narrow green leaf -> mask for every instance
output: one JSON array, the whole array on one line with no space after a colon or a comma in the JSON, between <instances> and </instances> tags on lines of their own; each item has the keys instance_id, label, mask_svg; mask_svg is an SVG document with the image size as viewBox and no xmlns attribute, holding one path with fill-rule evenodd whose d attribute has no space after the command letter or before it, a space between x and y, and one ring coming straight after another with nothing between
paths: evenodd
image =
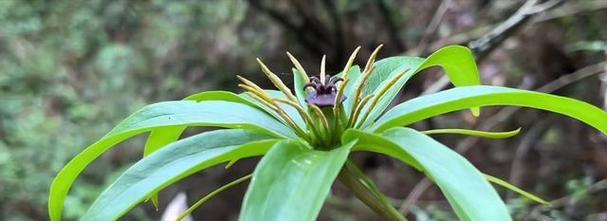
<instances>
[{"instance_id":1,"label":"narrow green leaf","mask_svg":"<svg viewBox=\"0 0 607 221\"><path fill-rule=\"evenodd\" d=\"M334 181L345 162L354 141L331 151L321 151L313 150L303 144L293 141L286 141L276 144L262 159L256 169L246 194L239 220L246 221L310 221L315 220L327 196Z\"/></svg>"},{"instance_id":2,"label":"narrow green leaf","mask_svg":"<svg viewBox=\"0 0 607 221\"><path fill-rule=\"evenodd\" d=\"M64 201L72 184L81 172L93 161L103 153L117 144L133 136L158 128L170 126L209 126L233 128L246 128L279 137L296 138L295 134L286 126L262 111L244 104L222 101L204 101L199 103L191 101L172 101L153 104L145 107L123 121L101 139L85 149L71 160L58 174L51 184L49 199L49 215L52 220L60 220Z\"/></svg>"},{"instance_id":3,"label":"narrow green leaf","mask_svg":"<svg viewBox=\"0 0 607 221\"><path fill-rule=\"evenodd\" d=\"M550 203L533 194L527 192L505 181L487 174L483 174L486 179L491 182L498 185L517 193L527 198L528 199L547 206L550 206Z\"/></svg>"},{"instance_id":4,"label":"narrow green leaf","mask_svg":"<svg viewBox=\"0 0 607 221\"><path fill-rule=\"evenodd\" d=\"M145 157L166 145L175 141L178 140L181 135L186 128L185 126L172 126L168 127L163 127L152 130L145 144L143 157ZM256 108L256 105L237 95L231 92L223 91L205 91L188 96L183 100L189 100L198 102L203 101L214 100L227 101L245 104ZM151 200L155 208L158 210L159 204L159 200L157 195L152 195Z\"/></svg>"},{"instance_id":5,"label":"narrow green leaf","mask_svg":"<svg viewBox=\"0 0 607 221\"><path fill-rule=\"evenodd\" d=\"M218 130L195 135L170 144L138 162L125 171L118 179L102 192L81 219L89 221L103 221L116 220L150 195L169 185L190 175L207 168L234 159L263 155L277 141L269 136L241 129L232 130Z\"/></svg>"},{"instance_id":6,"label":"narrow green leaf","mask_svg":"<svg viewBox=\"0 0 607 221\"><path fill-rule=\"evenodd\" d=\"M247 100L236 94L231 92L225 91L205 91L203 92L197 93L189 96L183 99L184 100L195 101L199 102L204 101L216 100L221 101L226 101L245 104L253 107L257 106Z\"/></svg>"},{"instance_id":7,"label":"narrow green leaf","mask_svg":"<svg viewBox=\"0 0 607 221\"><path fill-rule=\"evenodd\" d=\"M294 79L293 88L296 96L300 105L305 109L307 109L306 101L305 101L307 96L306 89L303 87L309 82L306 82L304 77L302 73L300 73L297 69L293 68L292 71Z\"/></svg>"},{"instance_id":8,"label":"narrow green leaf","mask_svg":"<svg viewBox=\"0 0 607 221\"><path fill-rule=\"evenodd\" d=\"M169 144L179 139L181 135L186 128L185 126L171 126L167 127L163 127L155 129L151 131L149 136L144 147L144 151L143 156L144 158L148 156L152 153ZM159 208L159 199L157 194L155 194L149 198L157 211Z\"/></svg>"},{"instance_id":9,"label":"narrow green leaf","mask_svg":"<svg viewBox=\"0 0 607 221\"><path fill-rule=\"evenodd\" d=\"M462 220L511 220L507 209L495 190L477 169L464 158L449 148L432 139L428 136L409 128L395 128L387 131L382 135L364 132L360 130L348 130L344 136L344 141L353 140L358 140L356 150L366 150L375 152L382 149L390 149L390 151L383 150L379 153L387 153L391 156L404 162L424 172L442 191L458 216Z\"/></svg>"},{"instance_id":10,"label":"narrow green leaf","mask_svg":"<svg viewBox=\"0 0 607 221\"><path fill-rule=\"evenodd\" d=\"M152 153L162 147L177 140L181 135L186 128L187 127L181 126L172 126L168 127L163 127L156 129L152 130L146 142L144 150L144 157ZM256 107L256 105L241 97L233 93L225 91L206 91L201 93L193 94L183 99L185 100L194 101L198 102L215 100L220 101L226 101L245 104L252 107Z\"/></svg>"},{"instance_id":11,"label":"narrow green leaf","mask_svg":"<svg viewBox=\"0 0 607 221\"><path fill-rule=\"evenodd\" d=\"M180 221L187 217L194 211L199 208L205 203L220 193L221 193L239 184L248 180L252 177L252 173L222 186L206 195L190 207L177 218L176 221Z\"/></svg>"},{"instance_id":12,"label":"narrow green leaf","mask_svg":"<svg viewBox=\"0 0 607 221\"><path fill-rule=\"evenodd\" d=\"M375 67L372 73L367 82L367 86L362 94L365 95L370 94L376 92L381 88L383 84L396 75L408 69L411 76L418 68L422 66L427 59L418 57L404 56L396 56L394 57L390 57L379 60L375 63Z\"/></svg>"},{"instance_id":13,"label":"narrow green leaf","mask_svg":"<svg viewBox=\"0 0 607 221\"><path fill-rule=\"evenodd\" d=\"M565 97L537 92L494 86L469 86L465 87L455 88L416 98L400 104L395 107L382 116L369 130L380 132L398 126L405 126L431 117L450 112L473 107L507 105L528 107L550 111L565 115L581 121L607 134L607 112L599 108L585 102Z\"/></svg>"},{"instance_id":14,"label":"narrow green leaf","mask_svg":"<svg viewBox=\"0 0 607 221\"><path fill-rule=\"evenodd\" d=\"M347 76L350 82L349 84L345 86L344 91L344 96L346 96L346 100L344 100L343 105L345 112L348 116L352 111L354 108L354 99L353 99L356 88L359 86L361 79L361 71L360 66L356 65L351 67L349 72Z\"/></svg>"},{"instance_id":15,"label":"narrow green leaf","mask_svg":"<svg viewBox=\"0 0 607 221\"><path fill-rule=\"evenodd\" d=\"M291 106L287 105L288 104L279 103L279 106L286 112L288 116L292 118L295 123L301 128L305 128L305 123L303 119L299 114L296 109ZM241 97L256 105L256 107L263 109L268 113L269 113L275 118L282 121L282 118L275 111L268 107L262 104L258 101L251 97L249 94L243 93ZM288 99L281 91L275 90L264 90L271 98L278 99Z\"/></svg>"},{"instance_id":16,"label":"narrow green leaf","mask_svg":"<svg viewBox=\"0 0 607 221\"><path fill-rule=\"evenodd\" d=\"M364 127L369 125L380 116L394 99L406 83L415 75L425 69L436 66L442 67L452 83L458 87L465 86L480 85L480 76L473 55L469 49L462 46L455 45L451 46L447 46L438 50L425 59L414 57L409 57L403 56L386 58L381 60L376 63L376 68L368 85L367 92L376 94L389 80L406 70L405 76L386 92L385 96L379 100L376 106L371 110L365 109L364 111L371 111L368 120L365 122ZM480 112L479 108L473 107L471 110L476 117Z\"/></svg>"},{"instance_id":17,"label":"narrow green leaf","mask_svg":"<svg viewBox=\"0 0 607 221\"><path fill-rule=\"evenodd\" d=\"M518 128L518 129L510 131L500 132L492 132L475 130L461 129L438 129L422 131L421 132L427 135L442 134L453 134L473 136L492 139L500 139L509 138L515 136L520 132L521 128Z\"/></svg>"}]
</instances>

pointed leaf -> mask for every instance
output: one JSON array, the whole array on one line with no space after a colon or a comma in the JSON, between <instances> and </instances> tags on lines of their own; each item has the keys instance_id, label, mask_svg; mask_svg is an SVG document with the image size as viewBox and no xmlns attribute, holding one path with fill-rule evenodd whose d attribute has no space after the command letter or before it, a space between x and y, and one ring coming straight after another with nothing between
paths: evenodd
<instances>
[{"instance_id":1,"label":"pointed leaf","mask_svg":"<svg viewBox=\"0 0 607 221\"><path fill-rule=\"evenodd\" d=\"M183 126L171 126L169 127L163 127L152 130L145 144L143 157L145 157L168 144L178 140L181 135L187 127ZM203 101L214 100L227 101L245 104L256 108L256 105L237 95L231 92L223 91L205 91L188 96L183 100L189 100L198 102ZM159 200L157 195L152 195L151 200L155 208L158 209L159 205Z\"/></svg>"},{"instance_id":2,"label":"pointed leaf","mask_svg":"<svg viewBox=\"0 0 607 221\"><path fill-rule=\"evenodd\" d=\"M64 201L72 184L80 173L94 160L107 150L119 143L131 137L157 128L171 126L211 126L233 128L247 128L278 137L296 137L288 127L260 110L243 104L223 101L206 101L198 103L191 101L171 101L153 104L145 107L124 120L100 140L85 149L71 160L58 174L51 184L49 199L49 215L52 220L60 220Z\"/></svg>"},{"instance_id":3,"label":"pointed leaf","mask_svg":"<svg viewBox=\"0 0 607 221\"><path fill-rule=\"evenodd\" d=\"M585 102L565 97L531 91L493 86L469 86L465 87L455 88L416 98L400 104L395 107L382 116L369 130L380 132L398 126L405 126L416 122L425 119L446 113L467 108L483 106L494 106L503 105L528 107L556 112L579 120L607 134L607 112L599 108Z\"/></svg>"},{"instance_id":4,"label":"pointed leaf","mask_svg":"<svg viewBox=\"0 0 607 221\"><path fill-rule=\"evenodd\" d=\"M307 109L306 101L305 101L307 96L306 89L304 88L307 83L304 78L303 74L298 71L298 70L294 68L292 69L294 80L294 91L299 103L303 108Z\"/></svg>"},{"instance_id":5,"label":"pointed leaf","mask_svg":"<svg viewBox=\"0 0 607 221\"><path fill-rule=\"evenodd\" d=\"M500 139L509 138L515 136L520 132L521 128L518 128L518 129L510 131L500 132L494 132L474 130L464 129L438 129L422 131L421 132L427 135L440 134L453 134L473 136L492 139Z\"/></svg>"},{"instance_id":6,"label":"pointed leaf","mask_svg":"<svg viewBox=\"0 0 607 221\"><path fill-rule=\"evenodd\" d=\"M350 82L344 89L344 96L347 98L343 102L345 113L349 115L354 107L354 102L353 98L355 91L361 80L361 71L360 66L356 65L351 67L349 72L348 74L348 78Z\"/></svg>"},{"instance_id":7,"label":"pointed leaf","mask_svg":"<svg viewBox=\"0 0 607 221\"><path fill-rule=\"evenodd\" d=\"M344 140L359 140L357 145L363 148L370 147L376 149L387 149L391 151L382 151L390 156L409 164L413 161L412 166L424 172L441 190L461 220L511 220L507 208L495 190L477 169L464 158L457 153L426 135L409 128L395 128L385 132L383 136L356 130L348 130L344 136ZM381 143L373 142L381 139Z\"/></svg>"},{"instance_id":8,"label":"pointed leaf","mask_svg":"<svg viewBox=\"0 0 607 221\"><path fill-rule=\"evenodd\" d=\"M297 125L302 128L305 128L305 123L299 113L296 109L286 104L278 103L278 104ZM264 110L278 120L283 121L279 114L275 111L256 100L247 93L244 93L240 96L252 103L257 107ZM288 99L281 91L275 90L264 90L271 98L278 99Z\"/></svg>"},{"instance_id":9,"label":"pointed leaf","mask_svg":"<svg viewBox=\"0 0 607 221\"><path fill-rule=\"evenodd\" d=\"M102 192L80 220L101 221L116 220L145 199L149 195L175 182L204 169L236 158L244 158L264 154L276 141L269 136L245 130L237 129L233 130L220 130L199 134L173 143L136 163L123 173L118 179Z\"/></svg>"},{"instance_id":10,"label":"pointed leaf","mask_svg":"<svg viewBox=\"0 0 607 221\"><path fill-rule=\"evenodd\" d=\"M313 150L296 141L287 141L276 144L262 159L255 171L244 200L239 220L246 221L280 221L284 220L295 221L311 221L315 220L327 196L334 181L345 162L354 141L331 151L323 151Z\"/></svg>"},{"instance_id":11,"label":"pointed leaf","mask_svg":"<svg viewBox=\"0 0 607 221\"><path fill-rule=\"evenodd\" d=\"M487 174L483 174L486 179L491 182L500 186L517 193L527 198L528 199L547 206L550 206L550 203L546 201L535 195L525 191L505 181Z\"/></svg>"},{"instance_id":12,"label":"pointed leaf","mask_svg":"<svg viewBox=\"0 0 607 221\"><path fill-rule=\"evenodd\" d=\"M162 147L177 140L181 135L186 128L185 126L171 126L169 127L163 127L153 130L150 134L147 140L144 150L144 157L152 153ZM214 100L219 101L226 101L244 104L253 107L258 107L253 103L249 102L248 100L237 95L231 92L223 91L207 91L195 94L185 97L184 100L195 101L197 102Z\"/></svg>"},{"instance_id":13,"label":"pointed leaf","mask_svg":"<svg viewBox=\"0 0 607 221\"><path fill-rule=\"evenodd\" d=\"M366 92L377 94L386 83L407 69L404 77L391 87L372 110L365 110L371 112L365 126L369 125L381 115L403 87L414 75L425 69L436 66L442 67L452 83L458 87L476 85L480 85L480 76L472 53L468 48L455 45L442 48L438 50L425 59L414 57L409 57L403 56L386 58L381 60L376 63L376 69L369 80L370 81ZM473 113L478 116L479 108L472 108Z\"/></svg>"}]
</instances>

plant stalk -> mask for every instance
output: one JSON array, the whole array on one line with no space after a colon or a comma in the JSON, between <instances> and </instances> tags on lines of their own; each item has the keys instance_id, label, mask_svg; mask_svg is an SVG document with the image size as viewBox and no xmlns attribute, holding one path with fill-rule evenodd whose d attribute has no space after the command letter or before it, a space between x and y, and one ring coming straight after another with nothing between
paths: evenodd
<instances>
[{"instance_id":1,"label":"plant stalk","mask_svg":"<svg viewBox=\"0 0 607 221\"><path fill-rule=\"evenodd\" d=\"M340 173L338 179L353 192L355 196L381 217L386 220L393 221L406 221L406 218L402 216L376 187L372 181L355 165L352 161L348 160Z\"/></svg>"}]
</instances>

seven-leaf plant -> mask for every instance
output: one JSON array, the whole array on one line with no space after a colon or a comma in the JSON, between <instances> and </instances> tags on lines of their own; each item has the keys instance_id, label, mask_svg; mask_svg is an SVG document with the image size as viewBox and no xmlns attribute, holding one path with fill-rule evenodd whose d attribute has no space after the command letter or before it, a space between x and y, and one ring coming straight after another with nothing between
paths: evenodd
<instances>
[{"instance_id":1,"label":"seven-leaf plant","mask_svg":"<svg viewBox=\"0 0 607 221\"><path fill-rule=\"evenodd\" d=\"M106 135L73 158L59 173L51 185L49 204L50 220L60 221L65 199L71 186L80 173L95 159L119 143L137 135L149 133L143 158L128 169L98 197L80 220L114 221L147 199L157 205L157 192L186 177L210 167L225 163L229 166L243 158L263 156L253 173L224 186L206 196L186 212L183 217L218 193L252 177L242 205L240 220L252 221L291 220L315 220L335 180L338 179L377 214L386 220L405 220L353 162L347 160L350 153L356 151L374 152L392 157L422 172L439 187L460 220L511 220L506 206L489 182L503 186L539 203L546 202L499 179L482 173L462 156L428 136L432 134L450 133L493 138L504 138L516 135L520 130L505 132L489 132L459 129L442 129L427 131L419 131L406 127L416 122L449 112L470 109L475 116L479 115L480 107L508 105L530 107L559 113L579 120L607 134L607 112L584 102L564 97L530 91L494 86L480 86L479 74L471 52L466 47L450 46L440 49L427 58L398 56L374 61L381 46L375 50L362 70L352 64L360 47L354 51L341 73L331 76L325 73L325 60L323 56L319 75L310 77L292 54L287 53L294 65L294 84L293 91L288 87L259 60L262 71L279 90L264 90L254 83L239 76L244 93L239 94L223 91L202 92L178 101L161 102L144 107L124 120ZM435 66L442 66L455 88L420 97L401 103L386 111L389 105L411 77L423 70ZM194 126L226 128L179 139L185 129Z\"/></svg>"}]
</instances>

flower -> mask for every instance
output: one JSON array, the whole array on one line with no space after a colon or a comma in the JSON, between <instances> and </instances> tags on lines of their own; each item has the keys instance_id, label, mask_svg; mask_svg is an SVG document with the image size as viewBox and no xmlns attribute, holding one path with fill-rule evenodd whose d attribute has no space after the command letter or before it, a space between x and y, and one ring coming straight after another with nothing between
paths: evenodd
<instances>
[{"instance_id":1,"label":"flower","mask_svg":"<svg viewBox=\"0 0 607 221\"><path fill-rule=\"evenodd\" d=\"M343 79L337 76L333 76L329 78L329 74L324 76L325 81L323 83L320 78L315 76L310 78L310 82L305 85L303 89L310 87L314 89L314 91L310 92L305 100L308 104L312 104L317 106L321 108L326 107L332 107L336 105L337 88L336 84L341 81L343 81ZM342 102L347 98L343 95L340 102Z\"/></svg>"}]
</instances>

